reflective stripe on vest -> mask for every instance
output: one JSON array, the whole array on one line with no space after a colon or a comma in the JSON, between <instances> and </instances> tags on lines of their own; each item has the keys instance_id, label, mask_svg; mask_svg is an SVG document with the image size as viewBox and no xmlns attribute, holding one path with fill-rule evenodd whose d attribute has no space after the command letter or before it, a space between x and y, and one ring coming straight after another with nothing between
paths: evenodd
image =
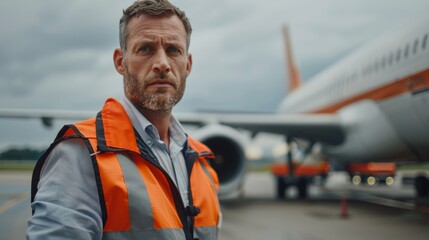
<instances>
[{"instance_id":1,"label":"reflective stripe on vest","mask_svg":"<svg viewBox=\"0 0 429 240\"><path fill-rule=\"evenodd\" d=\"M149 196L149 192L157 192L157 190L148 188L141 174L145 174L145 170L144 161L139 161L143 163L136 167L135 161L123 154L113 154L117 159L123 174L123 178L128 194L127 200L129 212L127 213L122 212L123 215L129 215L129 220L124 218L122 224L118 221L114 221L118 227L123 224L122 230L106 229L102 239L185 239L185 235L182 228L180 221L175 214L174 203L167 204L165 197L158 193L157 196ZM201 239L214 240L218 238L219 230L217 226L219 218L218 215L215 219L209 214L220 210L217 205L211 209L203 209L201 215L197 215L194 231L194 237ZM216 189L213 180L204 164L197 163L194 167L193 171L200 168L204 171L195 171L199 177L198 182L210 183L212 190ZM106 205L110 210L107 212L114 212L118 213L121 211L114 211L115 206ZM153 184L157 185L156 181L159 179L144 178ZM203 206L208 203L204 200L203 203L194 204L198 206ZM200 174L204 174L209 181L204 181ZM123 192L111 193L117 196L122 196ZM158 221L154 220L154 214L158 215ZM203 225L211 222L211 226L205 226ZM102 157L98 161L103 161L107 160ZM111 199L112 203L117 200ZM170 218L165 216L170 214ZM191 178L197 180L198 178Z\"/></svg>"},{"instance_id":2,"label":"reflective stripe on vest","mask_svg":"<svg viewBox=\"0 0 429 240\"><path fill-rule=\"evenodd\" d=\"M208 239L209 240L214 239L218 239L219 232L219 228L217 227L199 227L195 228L195 237L198 239L204 240Z\"/></svg>"},{"instance_id":3,"label":"reflective stripe on vest","mask_svg":"<svg viewBox=\"0 0 429 240\"><path fill-rule=\"evenodd\" d=\"M185 239L185 236L182 229L158 229L160 230L149 231L145 231L141 232L136 230L128 232L112 232L104 233L103 236L102 240L119 240L140 239L144 240L146 239L151 240L160 239L177 240L181 240ZM201 238L202 240L205 239L218 239L216 238Z\"/></svg>"},{"instance_id":4,"label":"reflective stripe on vest","mask_svg":"<svg viewBox=\"0 0 429 240\"><path fill-rule=\"evenodd\" d=\"M176 228L170 228L173 226L158 226L163 223L155 223L153 216L155 210L153 211L148 191L150 191L141 177L140 168L137 168L132 159L129 158L122 154L115 154L118 160L123 173L124 182L128 190L128 205L130 220L129 218L130 226L128 231L108 231L103 234L103 239L186 239L179 219L176 222ZM171 227L169 228L161 228L163 227ZM168 208L164 211L169 211Z\"/></svg>"},{"instance_id":5,"label":"reflective stripe on vest","mask_svg":"<svg viewBox=\"0 0 429 240\"><path fill-rule=\"evenodd\" d=\"M217 226L212 226L208 227L200 226L197 224L196 223L195 230L195 236L200 239L218 239L219 229ZM217 187L214 181L207 168L204 164L201 164L201 166L204 171L209 178L212 185L213 189L217 189Z\"/></svg>"},{"instance_id":6,"label":"reflective stripe on vest","mask_svg":"<svg viewBox=\"0 0 429 240\"><path fill-rule=\"evenodd\" d=\"M105 153L101 154L97 154L97 158L106 205L108 218L103 232L152 231L158 229L177 229L182 231L183 226L177 212L167 177L156 167L147 161L137 156L132 157L119 153Z\"/></svg>"}]
</instances>

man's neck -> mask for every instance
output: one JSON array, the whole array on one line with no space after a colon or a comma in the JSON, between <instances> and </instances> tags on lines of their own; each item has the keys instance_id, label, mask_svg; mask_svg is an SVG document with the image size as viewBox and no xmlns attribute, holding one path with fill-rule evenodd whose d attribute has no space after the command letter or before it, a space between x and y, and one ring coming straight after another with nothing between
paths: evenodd
<instances>
[{"instance_id":1,"label":"man's neck","mask_svg":"<svg viewBox=\"0 0 429 240\"><path fill-rule=\"evenodd\" d=\"M169 128L171 117L171 110L165 111L156 111L145 109L138 109L143 116L151 123L152 123L157 130L159 134L161 140L166 144L167 148L169 147Z\"/></svg>"}]
</instances>

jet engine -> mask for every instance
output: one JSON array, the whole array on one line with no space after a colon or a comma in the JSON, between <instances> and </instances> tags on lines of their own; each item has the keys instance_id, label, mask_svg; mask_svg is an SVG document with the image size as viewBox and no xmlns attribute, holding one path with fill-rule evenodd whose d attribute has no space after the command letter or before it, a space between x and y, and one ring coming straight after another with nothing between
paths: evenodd
<instances>
[{"instance_id":1,"label":"jet engine","mask_svg":"<svg viewBox=\"0 0 429 240\"><path fill-rule=\"evenodd\" d=\"M192 136L207 145L215 154L215 159L210 163L218 175L220 186L219 199L228 199L237 197L241 195L243 182L246 171L246 160L243 141L243 134L232 128L227 126L215 124L211 124L198 129L192 133Z\"/></svg>"}]
</instances>

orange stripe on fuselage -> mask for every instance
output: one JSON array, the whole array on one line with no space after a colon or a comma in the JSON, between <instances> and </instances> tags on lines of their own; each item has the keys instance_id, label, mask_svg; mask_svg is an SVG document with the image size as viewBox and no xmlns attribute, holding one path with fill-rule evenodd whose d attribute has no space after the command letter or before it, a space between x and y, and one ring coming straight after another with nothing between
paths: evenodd
<instances>
[{"instance_id":1,"label":"orange stripe on fuselage","mask_svg":"<svg viewBox=\"0 0 429 240\"><path fill-rule=\"evenodd\" d=\"M342 101L323 108L317 109L310 113L332 113L352 103L360 101L364 99L371 99L377 101L383 101L402 94L416 91L427 88L429 87L429 69L406 77L371 90L367 92L348 98Z\"/></svg>"}]
</instances>

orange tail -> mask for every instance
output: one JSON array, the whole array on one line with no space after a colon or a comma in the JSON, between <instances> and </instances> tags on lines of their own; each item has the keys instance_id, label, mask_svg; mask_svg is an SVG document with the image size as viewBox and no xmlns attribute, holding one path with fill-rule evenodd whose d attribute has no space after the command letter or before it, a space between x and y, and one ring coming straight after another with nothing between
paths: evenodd
<instances>
[{"instance_id":1,"label":"orange tail","mask_svg":"<svg viewBox=\"0 0 429 240\"><path fill-rule=\"evenodd\" d=\"M291 41L289 35L288 27L285 24L283 27L284 41L285 45L286 65L287 74L289 78L287 83L288 87L287 91L285 91L290 93L298 88L301 84L301 79L299 70L296 66L293 55Z\"/></svg>"}]
</instances>

